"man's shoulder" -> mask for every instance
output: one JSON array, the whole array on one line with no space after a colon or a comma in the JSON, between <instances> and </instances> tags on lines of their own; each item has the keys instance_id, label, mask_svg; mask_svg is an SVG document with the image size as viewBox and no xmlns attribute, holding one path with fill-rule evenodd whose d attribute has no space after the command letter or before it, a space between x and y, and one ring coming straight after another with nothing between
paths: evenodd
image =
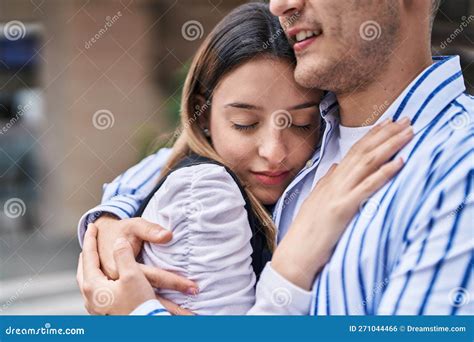
<instances>
[{"instance_id":1,"label":"man's shoulder","mask_svg":"<svg viewBox=\"0 0 474 342\"><path fill-rule=\"evenodd\" d=\"M467 153L472 152L474 135L474 98L467 94L462 94L449 104L449 105L432 124L425 128L426 130L419 133L427 135L422 150L431 150L434 155L443 156L448 164L455 161L457 157L461 157Z\"/></svg>"}]
</instances>

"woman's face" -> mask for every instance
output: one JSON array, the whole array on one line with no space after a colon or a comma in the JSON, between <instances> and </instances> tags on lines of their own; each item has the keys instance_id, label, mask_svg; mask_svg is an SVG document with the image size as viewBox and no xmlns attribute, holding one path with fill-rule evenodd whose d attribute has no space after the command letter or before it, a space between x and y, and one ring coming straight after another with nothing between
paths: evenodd
<instances>
[{"instance_id":1,"label":"woman's face","mask_svg":"<svg viewBox=\"0 0 474 342\"><path fill-rule=\"evenodd\" d=\"M317 144L320 119L318 105L323 92L302 88L294 81L294 68L287 61L264 58L258 58L245 63L223 77L214 91L211 108L209 129L214 149L248 186L258 200L267 205L275 203L298 172L311 157Z\"/></svg>"}]
</instances>

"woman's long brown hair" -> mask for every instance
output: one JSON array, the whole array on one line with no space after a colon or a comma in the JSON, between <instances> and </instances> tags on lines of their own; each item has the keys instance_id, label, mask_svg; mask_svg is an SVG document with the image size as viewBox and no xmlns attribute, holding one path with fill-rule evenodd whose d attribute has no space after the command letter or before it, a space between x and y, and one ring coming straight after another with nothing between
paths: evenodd
<instances>
[{"instance_id":1,"label":"woman's long brown hair","mask_svg":"<svg viewBox=\"0 0 474 342\"><path fill-rule=\"evenodd\" d=\"M204 133L200 125L202 118L208 119L211 105L213 92L221 79L230 71L254 58L270 58L283 59L294 66L296 62L295 57L292 49L288 42L277 18L272 15L267 4L259 3L250 3L238 7L226 16L210 33L200 47L192 62L183 88L181 106L181 133L173 146L172 154L162 172L161 176L168 174L173 167L186 156L194 153L217 161L230 168L224 160L218 155L209 139ZM269 249L274 251L276 240L276 228L268 212L248 188L243 184L255 214L262 224Z\"/></svg>"}]
</instances>

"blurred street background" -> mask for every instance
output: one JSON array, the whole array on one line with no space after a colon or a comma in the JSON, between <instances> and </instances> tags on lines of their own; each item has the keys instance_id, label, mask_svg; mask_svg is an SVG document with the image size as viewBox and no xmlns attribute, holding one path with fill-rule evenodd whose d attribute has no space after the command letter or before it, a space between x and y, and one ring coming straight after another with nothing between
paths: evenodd
<instances>
[{"instance_id":1,"label":"blurred street background","mask_svg":"<svg viewBox=\"0 0 474 342\"><path fill-rule=\"evenodd\" d=\"M177 124L181 85L190 59L204 38L217 22L234 7L247 1L225 0L0 0L0 314L86 314L75 278L78 254L77 223L83 213L100 202L102 186L168 140ZM460 54L468 93L474 93L474 0L445 0L435 21L433 47L435 55Z\"/></svg>"}]
</instances>

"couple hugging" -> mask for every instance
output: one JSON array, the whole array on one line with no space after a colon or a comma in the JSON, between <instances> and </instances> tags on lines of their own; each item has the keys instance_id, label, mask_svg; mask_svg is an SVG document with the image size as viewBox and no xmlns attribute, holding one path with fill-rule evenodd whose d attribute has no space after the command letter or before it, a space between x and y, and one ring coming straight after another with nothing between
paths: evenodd
<instances>
[{"instance_id":1,"label":"couple hugging","mask_svg":"<svg viewBox=\"0 0 474 342\"><path fill-rule=\"evenodd\" d=\"M83 249L79 261L77 277L87 310L93 314L178 315L440 315L473 314L473 304L468 300L474 289L472 278L474 198L473 98L466 93L458 56L432 57L430 49L431 29L439 1L270 0L270 4L248 3L233 10L210 32L197 51L184 84L181 108L182 132L171 149L162 149L139 163L105 186L102 203L81 216L78 235ZM105 306L98 299L105 290L113 300Z\"/></svg>"}]
</instances>

